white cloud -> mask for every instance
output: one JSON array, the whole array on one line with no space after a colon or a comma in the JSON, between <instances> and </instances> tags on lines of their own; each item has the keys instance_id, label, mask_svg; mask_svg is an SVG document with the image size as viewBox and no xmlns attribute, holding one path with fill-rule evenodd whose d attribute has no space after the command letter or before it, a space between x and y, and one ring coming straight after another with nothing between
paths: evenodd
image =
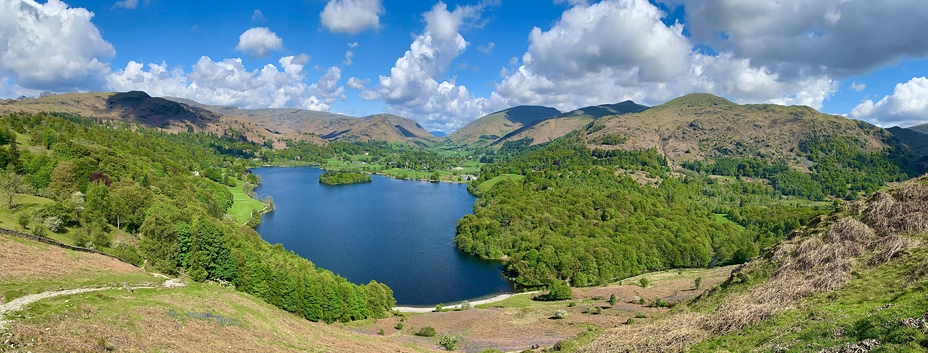
<instances>
[{"instance_id":1,"label":"white cloud","mask_svg":"<svg viewBox=\"0 0 928 353\"><path fill-rule=\"evenodd\" d=\"M346 85L350 88L358 90L364 90L366 85L371 81L367 79L362 80L355 77L350 77L347 82Z\"/></svg>"},{"instance_id":2,"label":"white cloud","mask_svg":"<svg viewBox=\"0 0 928 353\"><path fill-rule=\"evenodd\" d=\"M95 14L82 8L70 8L60 0L50 0L42 5L31 0L2 0L0 4L0 76L12 80L16 86L28 89L56 91L93 90L100 88L105 74L109 72L107 60L116 54L112 45L104 40L96 26L90 21Z\"/></svg>"},{"instance_id":3,"label":"white cloud","mask_svg":"<svg viewBox=\"0 0 928 353\"><path fill-rule=\"evenodd\" d=\"M326 5L320 16L323 26L332 32L342 32L350 34L356 34L366 29L379 29L379 17L385 12L380 0L330 0Z\"/></svg>"},{"instance_id":4,"label":"white cloud","mask_svg":"<svg viewBox=\"0 0 928 353\"><path fill-rule=\"evenodd\" d=\"M343 62L344 65L349 66L353 64L353 60L352 59L354 55L354 52L350 50L347 50L345 54L345 59Z\"/></svg>"},{"instance_id":5,"label":"white cloud","mask_svg":"<svg viewBox=\"0 0 928 353\"><path fill-rule=\"evenodd\" d=\"M358 42L350 42L349 44L348 42L348 47L351 48L355 48L359 46Z\"/></svg>"},{"instance_id":6,"label":"white cloud","mask_svg":"<svg viewBox=\"0 0 928 353\"><path fill-rule=\"evenodd\" d=\"M253 12L252 16L252 20L256 22L262 22L267 21L267 19L259 9L255 9Z\"/></svg>"},{"instance_id":7,"label":"white cloud","mask_svg":"<svg viewBox=\"0 0 928 353\"><path fill-rule=\"evenodd\" d=\"M852 110L850 116L856 119L863 119L873 121L882 126L909 126L928 123L928 77L914 77L907 82L897 84L892 95L886 96L875 103L871 100L865 100Z\"/></svg>"},{"instance_id":8,"label":"white cloud","mask_svg":"<svg viewBox=\"0 0 928 353\"><path fill-rule=\"evenodd\" d=\"M864 83L859 83L855 81L853 82L852 82L850 88L857 92L861 92L865 90L866 88L866 84Z\"/></svg>"},{"instance_id":9,"label":"white cloud","mask_svg":"<svg viewBox=\"0 0 928 353\"><path fill-rule=\"evenodd\" d=\"M727 51L712 56L693 49L694 43L684 36L682 24L665 25L661 19L667 15L645 0L607 0L589 6L581 5L566 10L558 21L547 32L536 27L531 31L529 49L522 57L520 66L512 69L503 68L500 73L506 77L496 86L496 94L509 105L524 104L550 105L565 111L588 105L616 102L628 99L647 104L658 104L681 95L694 92L707 92L725 96L740 102L768 102L784 104L802 104L818 108L838 89L838 83L829 77L804 71L786 75L748 58L741 58Z\"/></svg>"},{"instance_id":10,"label":"white cloud","mask_svg":"<svg viewBox=\"0 0 928 353\"><path fill-rule=\"evenodd\" d=\"M190 99L206 104L235 106L243 108L272 108L295 107L314 110L328 110L336 99L340 99L340 93L344 89L331 82L337 82L341 72L329 70L318 83L310 86L305 83L305 66L309 60L308 55L284 56L278 61L278 65L268 64L259 69L249 71L243 65L241 59L225 59L221 61L212 61L209 57L203 56L192 66L190 74L179 68L168 68L166 63L145 65L131 60L125 68L107 75L107 84L109 89L115 91L142 90L154 96L173 96Z\"/></svg>"},{"instance_id":11,"label":"white cloud","mask_svg":"<svg viewBox=\"0 0 928 353\"><path fill-rule=\"evenodd\" d=\"M484 98L475 98L465 86L455 84L454 78L446 79L445 76L452 61L463 53L468 44L460 33L463 26L479 19L484 8L483 4L471 6L457 6L453 11L449 11L446 4L439 2L429 11L423 14L426 25L425 31L417 36L403 56L397 60L389 76L380 76L378 88L361 91L361 98L369 100L382 100L387 103L389 111L415 119L430 130L451 130L461 127L467 122L486 113L491 101ZM355 87L364 87L355 83Z\"/></svg>"},{"instance_id":12,"label":"white cloud","mask_svg":"<svg viewBox=\"0 0 928 353\"><path fill-rule=\"evenodd\" d=\"M272 51L276 51L282 49L282 39L266 27L256 27L247 30L240 35L238 45L234 48L242 53L246 53L259 57L263 57Z\"/></svg>"},{"instance_id":13,"label":"white cloud","mask_svg":"<svg viewBox=\"0 0 928 353\"><path fill-rule=\"evenodd\" d=\"M111 8L112 9L118 8L131 9L135 9L137 8L139 4L139 0L119 0L121 1L116 1ZM149 0L144 1L146 5L149 3Z\"/></svg>"},{"instance_id":14,"label":"white cloud","mask_svg":"<svg viewBox=\"0 0 928 353\"><path fill-rule=\"evenodd\" d=\"M495 47L495 43L491 41L485 45L482 46L478 46L477 50L486 54L491 54L493 50Z\"/></svg>"},{"instance_id":15,"label":"white cloud","mask_svg":"<svg viewBox=\"0 0 928 353\"><path fill-rule=\"evenodd\" d=\"M774 67L781 75L794 75L804 69L831 75L844 76L864 72L906 58L928 56L928 38L920 30L928 20L928 8L922 0L870 1L829 0L810 1L802 0L758 1L673 0L663 2L685 4L687 25L695 41L709 45L718 51L728 51L741 58L751 58L755 65Z\"/></svg>"}]
</instances>

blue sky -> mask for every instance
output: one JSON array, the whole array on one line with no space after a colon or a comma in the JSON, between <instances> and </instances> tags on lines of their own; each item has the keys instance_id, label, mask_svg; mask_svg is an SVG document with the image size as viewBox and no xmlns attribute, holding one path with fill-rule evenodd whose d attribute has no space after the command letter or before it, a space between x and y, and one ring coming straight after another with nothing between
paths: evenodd
<instances>
[{"instance_id":1,"label":"blue sky","mask_svg":"<svg viewBox=\"0 0 928 353\"><path fill-rule=\"evenodd\" d=\"M691 92L710 92L741 103L801 104L885 126L928 123L928 36L921 35L928 20L928 8L922 0L866 1L841 0L757 2L698 0L560 0L406 1L384 0L313 0L278 2L240 1L175 1L153 0L63 1L0 0L0 87L0 97L34 96L41 92L145 90L153 95L186 97L205 103L249 108L294 107L343 113L356 116L387 112L415 119L431 130L451 131L487 113L522 104L548 105L565 111L584 106L631 100L652 106Z\"/></svg>"}]
</instances>

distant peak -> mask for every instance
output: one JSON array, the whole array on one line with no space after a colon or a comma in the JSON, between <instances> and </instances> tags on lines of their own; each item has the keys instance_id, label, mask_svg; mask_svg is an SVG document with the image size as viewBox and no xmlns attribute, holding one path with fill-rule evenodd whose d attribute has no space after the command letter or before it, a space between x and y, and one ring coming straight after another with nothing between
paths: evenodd
<instances>
[{"instance_id":1,"label":"distant peak","mask_svg":"<svg viewBox=\"0 0 928 353\"><path fill-rule=\"evenodd\" d=\"M663 104L664 107L679 106L700 106L723 105L732 105L733 103L727 99L707 93L691 93L671 100Z\"/></svg>"}]
</instances>

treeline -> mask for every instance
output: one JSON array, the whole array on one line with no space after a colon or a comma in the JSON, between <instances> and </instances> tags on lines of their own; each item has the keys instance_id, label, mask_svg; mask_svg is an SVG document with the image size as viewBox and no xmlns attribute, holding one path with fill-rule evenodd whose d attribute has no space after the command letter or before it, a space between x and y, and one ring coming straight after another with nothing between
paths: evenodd
<instances>
[{"instance_id":1,"label":"treeline","mask_svg":"<svg viewBox=\"0 0 928 353\"><path fill-rule=\"evenodd\" d=\"M301 141L287 141L288 149L266 151L263 157L269 164L293 164L296 160L306 164L324 164L327 158L335 158L347 160L351 157L359 158L368 164L381 166L385 169L398 168L411 170L432 172L442 170L448 170L454 167L462 166L468 161L467 157L450 154L441 154L433 150L426 149L419 146L412 146L404 144L373 141L365 142L347 142L335 141L329 142L324 145L317 145Z\"/></svg>"},{"instance_id":2,"label":"treeline","mask_svg":"<svg viewBox=\"0 0 928 353\"><path fill-rule=\"evenodd\" d=\"M698 202L698 189L666 176L667 167L657 151L592 151L575 137L558 140L501 164L495 164L486 168L478 183L495 174L516 173L527 175L522 181L502 181L482 195L475 206L475 213L464 217L458 222L456 242L460 250L486 258L508 258L505 271L520 284L528 286L543 285L554 279L568 280L574 286L596 285L648 271L676 267L692 267L742 262L756 255L758 250L750 235L739 230L734 223L720 221L704 206ZM644 186L623 171L636 171L659 181Z\"/></svg>"},{"instance_id":3,"label":"treeline","mask_svg":"<svg viewBox=\"0 0 928 353\"><path fill-rule=\"evenodd\" d=\"M810 173L803 173L787 166L782 160L771 163L761 158L721 158L713 162L692 161L682 164L685 168L699 172L727 176L764 178L769 180L773 188L784 195L803 197L812 200L823 200L830 196L852 200L862 193L871 193L889 182L906 180L914 176L922 174L924 170L920 165L908 161L897 149L891 148L884 151L870 152L862 146L860 141L848 138L826 137L811 139L800 144L800 150L810 163Z\"/></svg>"},{"instance_id":4,"label":"treeline","mask_svg":"<svg viewBox=\"0 0 928 353\"><path fill-rule=\"evenodd\" d=\"M386 315L395 303L391 290L384 285L374 282L364 285L353 284L276 245L272 247L250 228L243 228L222 219L234 200L227 187L219 183L240 179L255 183L257 178L245 172L247 163L242 157L259 156L263 147L233 138L201 133L171 134L138 126L108 122L66 114L21 114L4 115L0 124L0 162L4 162L2 176L4 195L29 194L50 198L54 202L24 209L18 208L12 195L8 205L21 227L41 236L69 237L74 243L111 253L138 265L144 264L164 273L186 273L196 281L211 280L229 283L237 289L257 296L283 309L315 321L346 321Z\"/></svg>"},{"instance_id":5,"label":"treeline","mask_svg":"<svg viewBox=\"0 0 928 353\"><path fill-rule=\"evenodd\" d=\"M369 175L362 173L347 172L341 171L326 171L319 176L319 182L326 185L342 185L362 183L367 183L373 181Z\"/></svg>"}]
</instances>

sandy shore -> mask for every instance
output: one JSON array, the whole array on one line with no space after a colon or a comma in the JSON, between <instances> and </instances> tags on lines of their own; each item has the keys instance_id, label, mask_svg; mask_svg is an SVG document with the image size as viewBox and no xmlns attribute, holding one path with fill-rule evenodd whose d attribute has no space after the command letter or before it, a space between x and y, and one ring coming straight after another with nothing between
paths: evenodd
<instances>
[{"instance_id":1,"label":"sandy shore","mask_svg":"<svg viewBox=\"0 0 928 353\"><path fill-rule=\"evenodd\" d=\"M470 302L470 305L473 306L492 303L502 301L514 296L521 295L530 295L539 293L541 291L534 291L530 292L516 293L503 294L489 298ZM407 307L399 306L391 309L394 311L405 313L426 313L435 311L435 306L429 307ZM444 309L460 309L461 305L459 302L459 304L443 306Z\"/></svg>"}]
</instances>

